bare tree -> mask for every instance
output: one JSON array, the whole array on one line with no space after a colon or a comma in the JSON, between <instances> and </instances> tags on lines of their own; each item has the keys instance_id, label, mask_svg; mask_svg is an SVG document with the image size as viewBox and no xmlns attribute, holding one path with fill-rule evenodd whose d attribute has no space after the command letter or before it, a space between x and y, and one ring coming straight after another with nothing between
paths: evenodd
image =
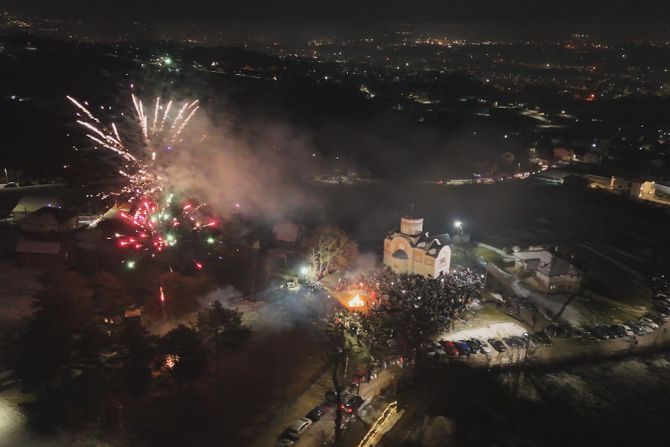
<instances>
[{"instance_id":1,"label":"bare tree","mask_svg":"<svg viewBox=\"0 0 670 447\"><path fill-rule=\"evenodd\" d=\"M512 370L512 392L514 397L518 397L522 378L523 376L523 380L527 380L528 376L527 372L530 367L535 364L539 357L538 349L537 345L531 343L529 334L523 349L523 357L521 357L521 352L519 352L519 358L516 365L515 364Z\"/></svg>"},{"instance_id":2,"label":"bare tree","mask_svg":"<svg viewBox=\"0 0 670 447\"><path fill-rule=\"evenodd\" d=\"M306 242L307 255L309 260L310 268L310 273L314 279L319 280L328 274L336 271L345 269L355 262L358 255L358 245L342 230L335 227L324 227L316 229Z\"/></svg>"},{"instance_id":3,"label":"bare tree","mask_svg":"<svg viewBox=\"0 0 670 447\"><path fill-rule=\"evenodd\" d=\"M342 396L346 386L347 364L350 350L347 346L344 327L340 322L333 319L326 332L326 354L328 363L331 365L331 376L334 388L336 409L335 418L335 447L340 446L342 442L342 437L343 401Z\"/></svg>"},{"instance_id":4,"label":"bare tree","mask_svg":"<svg viewBox=\"0 0 670 447\"><path fill-rule=\"evenodd\" d=\"M239 349L247 342L251 335L251 329L242 322L243 314L235 309L229 309L224 307L219 300L215 300L210 308L198 313L198 321L197 326L205 344L213 352L216 362L217 375L221 377L221 364L223 356L225 353Z\"/></svg>"}]
</instances>

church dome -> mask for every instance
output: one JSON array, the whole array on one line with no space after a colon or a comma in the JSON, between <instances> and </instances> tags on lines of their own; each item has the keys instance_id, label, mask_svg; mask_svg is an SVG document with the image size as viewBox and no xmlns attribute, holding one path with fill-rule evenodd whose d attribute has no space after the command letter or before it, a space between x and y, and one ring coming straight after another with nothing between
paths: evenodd
<instances>
[{"instance_id":1,"label":"church dome","mask_svg":"<svg viewBox=\"0 0 670 447\"><path fill-rule=\"evenodd\" d=\"M423 218L409 217L406 216L401 218L400 231L404 234L410 236L416 236L423 232Z\"/></svg>"}]
</instances>

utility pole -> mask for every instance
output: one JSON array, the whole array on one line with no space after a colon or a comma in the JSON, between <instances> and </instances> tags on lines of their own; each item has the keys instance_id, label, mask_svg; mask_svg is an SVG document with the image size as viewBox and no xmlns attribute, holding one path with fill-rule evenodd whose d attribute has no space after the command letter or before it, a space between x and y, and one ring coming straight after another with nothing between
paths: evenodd
<instances>
[{"instance_id":1,"label":"utility pole","mask_svg":"<svg viewBox=\"0 0 670 447\"><path fill-rule=\"evenodd\" d=\"M255 301L256 278L256 255L255 250L252 256L252 267L251 265L252 273L251 295L251 300Z\"/></svg>"}]
</instances>

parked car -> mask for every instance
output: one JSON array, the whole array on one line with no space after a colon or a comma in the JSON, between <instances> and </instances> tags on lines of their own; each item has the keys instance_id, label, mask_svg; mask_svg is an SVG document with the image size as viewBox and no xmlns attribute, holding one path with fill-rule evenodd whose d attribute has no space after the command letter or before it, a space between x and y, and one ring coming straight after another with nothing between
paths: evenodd
<instances>
[{"instance_id":1,"label":"parked car","mask_svg":"<svg viewBox=\"0 0 670 447\"><path fill-rule=\"evenodd\" d=\"M609 338L609 337L608 333L604 330L602 326L599 326L591 328L590 333L591 336L598 340L605 340Z\"/></svg>"},{"instance_id":2,"label":"parked car","mask_svg":"<svg viewBox=\"0 0 670 447\"><path fill-rule=\"evenodd\" d=\"M664 324L666 320L663 316L656 312L652 311L648 312L645 316L650 319L656 323L660 326Z\"/></svg>"},{"instance_id":3,"label":"parked car","mask_svg":"<svg viewBox=\"0 0 670 447\"><path fill-rule=\"evenodd\" d=\"M548 326L547 326L544 331L548 336L553 337L569 337L570 335L570 330L562 326L556 324L552 324Z\"/></svg>"},{"instance_id":4,"label":"parked car","mask_svg":"<svg viewBox=\"0 0 670 447\"><path fill-rule=\"evenodd\" d=\"M625 329L620 325L615 324L610 326L610 329L615 333L617 338L619 337L623 337L627 335Z\"/></svg>"},{"instance_id":5,"label":"parked car","mask_svg":"<svg viewBox=\"0 0 670 447\"><path fill-rule=\"evenodd\" d=\"M300 418L293 424L288 428L287 433L288 437L292 439L299 439L304 432L308 430L312 424L311 420L307 418Z\"/></svg>"},{"instance_id":6,"label":"parked car","mask_svg":"<svg viewBox=\"0 0 670 447\"><path fill-rule=\"evenodd\" d=\"M641 323L646 325L652 328L653 329L658 329L659 327L659 325L649 318L647 317L642 317L640 320Z\"/></svg>"},{"instance_id":7,"label":"parked car","mask_svg":"<svg viewBox=\"0 0 670 447\"><path fill-rule=\"evenodd\" d=\"M434 339L431 343L431 345L434 351L435 352L440 355L446 355L446 353L442 345L439 341L435 340Z\"/></svg>"},{"instance_id":8,"label":"parked car","mask_svg":"<svg viewBox=\"0 0 670 447\"><path fill-rule=\"evenodd\" d=\"M446 353L441 345L438 342L438 346L436 346L431 342L424 342L426 343L422 343L421 347L424 351L429 357L435 357L441 355L446 355Z\"/></svg>"},{"instance_id":9,"label":"parked car","mask_svg":"<svg viewBox=\"0 0 670 447\"><path fill-rule=\"evenodd\" d=\"M645 332L645 335L652 333L654 331L654 327L644 322L639 321L638 324L638 325L642 327Z\"/></svg>"},{"instance_id":10,"label":"parked car","mask_svg":"<svg viewBox=\"0 0 670 447\"><path fill-rule=\"evenodd\" d=\"M359 396L353 396L347 400L342 406L342 410L346 413L351 414L357 411L363 403L364 399Z\"/></svg>"},{"instance_id":11,"label":"parked car","mask_svg":"<svg viewBox=\"0 0 670 447\"><path fill-rule=\"evenodd\" d=\"M454 342L454 343L459 353L459 355L466 355L470 354L470 350L467 344L461 341Z\"/></svg>"},{"instance_id":12,"label":"parked car","mask_svg":"<svg viewBox=\"0 0 670 447\"><path fill-rule=\"evenodd\" d=\"M620 326L624 331L626 336L633 336L635 335L632 329L628 326L624 324L620 324L617 326Z\"/></svg>"},{"instance_id":13,"label":"parked car","mask_svg":"<svg viewBox=\"0 0 670 447\"><path fill-rule=\"evenodd\" d=\"M459 352L456 346L453 341L444 340L443 342L442 340L442 345L446 353L446 355L451 356L459 356Z\"/></svg>"},{"instance_id":14,"label":"parked car","mask_svg":"<svg viewBox=\"0 0 670 447\"><path fill-rule=\"evenodd\" d=\"M552 342L549 336L542 332L535 332L531 337L536 343L536 344L540 345L541 344L547 346L551 346Z\"/></svg>"},{"instance_id":15,"label":"parked car","mask_svg":"<svg viewBox=\"0 0 670 447\"><path fill-rule=\"evenodd\" d=\"M617 338L617 335L615 331L613 331L611 327L607 325L600 325L599 328L605 336L609 339L613 339Z\"/></svg>"},{"instance_id":16,"label":"parked car","mask_svg":"<svg viewBox=\"0 0 670 447\"><path fill-rule=\"evenodd\" d=\"M657 302L653 304L653 309L661 315L665 317L666 317L670 316L670 305L667 305L663 303L661 303Z\"/></svg>"},{"instance_id":17,"label":"parked car","mask_svg":"<svg viewBox=\"0 0 670 447\"><path fill-rule=\"evenodd\" d=\"M480 352L480 348L479 344L474 341L470 339L471 340L461 340L461 342L463 342L467 344L469 348L471 353L475 354Z\"/></svg>"},{"instance_id":18,"label":"parked car","mask_svg":"<svg viewBox=\"0 0 670 447\"><path fill-rule=\"evenodd\" d=\"M488 338L488 343L498 352L504 352L508 349L507 348L504 343L500 340L492 338Z\"/></svg>"},{"instance_id":19,"label":"parked car","mask_svg":"<svg viewBox=\"0 0 670 447\"><path fill-rule=\"evenodd\" d=\"M636 322L630 321L632 322L627 322L626 325L629 326L635 335L640 336L646 335L650 332L648 330Z\"/></svg>"},{"instance_id":20,"label":"parked car","mask_svg":"<svg viewBox=\"0 0 670 447\"><path fill-rule=\"evenodd\" d=\"M327 409L328 408L324 405L319 405L315 407L311 410L311 411L307 413L306 418L311 420L313 422L319 421L321 417L326 413Z\"/></svg>"},{"instance_id":21,"label":"parked car","mask_svg":"<svg viewBox=\"0 0 670 447\"><path fill-rule=\"evenodd\" d=\"M509 347L514 348L520 348L525 346L526 344L525 340L521 337L517 336L510 336L503 339L504 341Z\"/></svg>"},{"instance_id":22,"label":"parked car","mask_svg":"<svg viewBox=\"0 0 670 447\"><path fill-rule=\"evenodd\" d=\"M492 351L491 347L485 342L482 340L475 338L471 338L471 340L478 344L481 353L490 354Z\"/></svg>"}]
</instances>

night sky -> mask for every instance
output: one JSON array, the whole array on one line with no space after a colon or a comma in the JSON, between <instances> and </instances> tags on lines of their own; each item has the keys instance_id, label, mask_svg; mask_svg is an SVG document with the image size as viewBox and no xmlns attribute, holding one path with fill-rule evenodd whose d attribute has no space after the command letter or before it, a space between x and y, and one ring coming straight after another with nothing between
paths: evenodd
<instances>
[{"instance_id":1,"label":"night sky","mask_svg":"<svg viewBox=\"0 0 670 447\"><path fill-rule=\"evenodd\" d=\"M614 27L633 23L637 26L659 26L670 13L670 2L665 0L485 0L344 0L317 1L311 0L225 0L221 1L207 0L96 0L3 0L11 12L32 14L42 17L76 19L103 19L109 23L131 19L156 22L188 21L194 23L228 22L241 20L291 23L318 20L330 20L342 22L364 22L368 23L398 21L447 23L452 22L506 22L542 26L543 22L554 22L607 23Z\"/></svg>"}]
</instances>

